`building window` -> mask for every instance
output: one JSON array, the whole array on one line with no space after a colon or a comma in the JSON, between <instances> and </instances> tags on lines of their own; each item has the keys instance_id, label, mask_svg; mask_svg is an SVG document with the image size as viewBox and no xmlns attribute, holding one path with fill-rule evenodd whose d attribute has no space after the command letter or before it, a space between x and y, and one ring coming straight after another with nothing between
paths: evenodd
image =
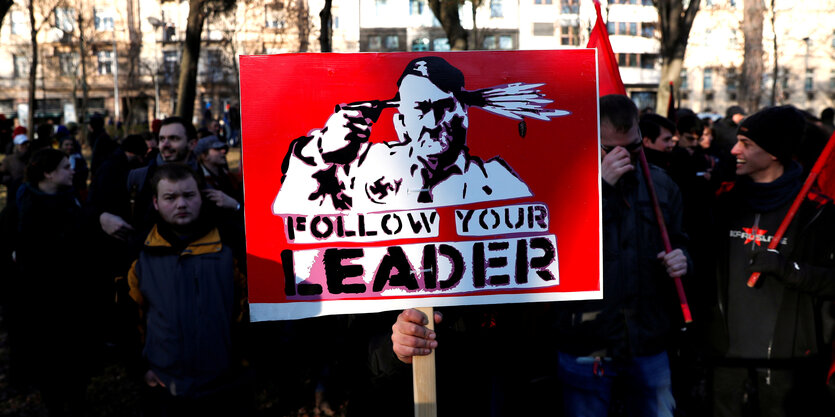
<instances>
[{"instance_id":1,"label":"building window","mask_svg":"<svg viewBox=\"0 0 835 417\"><path fill-rule=\"evenodd\" d=\"M533 23L533 36L554 36L555 27L553 23Z\"/></svg>"},{"instance_id":2,"label":"building window","mask_svg":"<svg viewBox=\"0 0 835 417\"><path fill-rule=\"evenodd\" d=\"M213 82L219 82L223 80L223 57L221 51L216 49L211 49L206 51L206 58L207 78Z\"/></svg>"},{"instance_id":3,"label":"building window","mask_svg":"<svg viewBox=\"0 0 835 417\"><path fill-rule=\"evenodd\" d=\"M561 0L561 12L564 14L579 14L579 0Z\"/></svg>"},{"instance_id":4,"label":"building window","mask_svg":"<svg viewBox=\"0 0 835 417\"><path fill-rule=\"evenodd\" d=\"M482 44L482 48L486 50L496 49L497 48L495 36L491 35L489 35L484 37Z\"/></svg>"},{"instance_id":5,"label":"building window","mask_svg":"<svg viewBox=\"0 0 835 417\"><path fill-rule=\"evenodd\" d=\"M163 51L163 67L165 72L164 74L166 83L170 84L174 82L180 62L179 55L178 51Z\"/></svg>"},{"instance_id":6,"label":"building window","mask_svg":"<svg viewBox=\"0 0 835 417\"><path fill-rule=\"evenodd\" d=\"M172 24L166 24L163 31L163 42L175 42L177 39L177 34L176 27Z\"/></svg>"},{"instance_id":7,"label":"building window","mask_svg":"<svg viewBox=\"0 0 835 417\"><path fill-rule=\"evenodd\" d=\"M544 4L549 5L553 4L553 0L534 0L534 4L540 5Z\"/></svg>"},{"instance_id":8,"label":"building window","mask_svg":"<svg viewBox=\"0 0 835 417\"><path fill-rule=\"evenodd\" d=\"M418 52L429 51L429 39L427 38L417 38L419 39L414 39L412 42L412 46L411 50L414 51Z\"/></svg>"},{"instance_id":9,"label":"building window","mask_svg":"<svg viewBox=\"0 0 835 417\"><path fill-rule=\"evenodd\" d=\"M284 16L285 15L284 6L283 2L276 2L269 4L265 5L265 27L275 29L283 29L285 25L285 21Z\"/></svg>"},{"instance_id":10,"label":"building window","mask_svg":"<svg viewBox=\"0 0 835 417\"><path fill-rule=\"evenodd\" d=\"M560 37L561 45L579 46L579 26L561 26L561 35Z\"/></svg>"},{"instance_id":11,"label":"building window","mask_svg":"<svg viewBox=\"0 0 835 417\"><path fill-rule=\"evenodd\" d=\"M738 76L737 69L733 67L728 68L726 79L726 83L728 92L736 92L738 87L738 81L739 77Z\"/></svg>"},{"instance_id":12,"label":"building window","mask_svg":"<svg viewBox=\"0 0 835 417\"><path fill-rule=\"evenodd\" d=\"M503 17L502 2L502 0L490 0L491 19L492 18L499 18Z\"/></svg>"},{"instance_id":13,"label":"building window","mask_svg":"<svg viewBox=\"0 0 835 417\"><path fill-rule=\"evenodd\" d=\"M26 16L24 12L19 10L13 10L10 15L11 28L11 32L16 35L26 35L28 31L28 22Z\"/></svg>"},{"instance_id":14,"label":"building window","mask_svg":"<svg viewBox=\"0 0 835 417\"><path fill-rule=\"evenodd\" d=\"M656 23L652 22L642 22L641 25L641 36L647 38L654 38L655 34L656 27Z\"/></svg>"},{"instance_id":15,"label":"building window","mask_svg":"<svg viewBox=\"0 0 835 417\"><path fill-rule=\"evenodd\" d=\"M616 34L615 23L610 21L611 22L607 22L607 26L608 34L611 35Z\"/></svg>"},{"instance_id":16,"label":"building window","mask_svg":"<svg viewBox=\"0 0 835 417\"><path fill-rule=\"evenodd\" d=\"M681 80L680 84L680 88L684 90L689 88L688 82L688 78L686 70L682 69L680 73L680 80Z\"/></svg>"},{"instance_id":17,"label":"building window","mask_svg":"<svg viewBox=\"0 0 835 417\"><path fill-rule=\"evenodd\" d=\"M651 69L655 68L655 66L658 60L659 54L641 54L640 58L642 59L640 64L641 68L646 69Z\"/></svg>"},{"instance_id":18,"label":"building window","mask_svg":"<svg viewBox=\"0 0 835 417\"><path fill-rule=\"evenodd\" d=\"M420 38L416 39L412 39L412 51L419 52L424 52L429 50L429 38Z\"/></svg>"},{"instance_id":19,"label":"building window","mask_svg":"<svg viewBox=\"0 0 835 417\"><path fill-rule=\"evenodd\" d=\"M75 14L74 9L70 8L59 7L55 9L55 27L61 30L66 33L70 33L73 32L75 18Z\"/></svg>"},{"instance_id":20,"label":"building window","mask_svg":"<svg viewBox=\"0 0 835 417\"><path fill-rule=\"evenodd\" d=\"M98 74L102 75L111 74L112 72L113 52L109 50L103 50L97 52L97 56L98 64L97 68Z\"/></svg>"},{"instance_id":21,"label":"building window","mask_svg":"<svg viewBox=\"0 0 835 417\"><path fill-rule=\"evenodd\" d=\"M433 50L436 51L450 51L450 46L447 38L438 38L433 40Z\"/></svg>"},{"instance_id":22,"label":"building window","mask_svg":"<svg viewBox=\"0 0 835 417\"><path fill-rule=\"evenodd\" d=\"M114 19L111 10L105 9L94 9L94 26L97 31L112 31L114 28Z\"/></svg>"},{"instance_id":23,"label":"building window","mask_svg":"<svg viewBox=\"0 0 835 417\"><path fill-rule=\"evenodd\" d=\"M385 16L386 8L386 4L387 4L386 0L375 0L375 12L377 17Z\"/></svg>"},{"instance_id":24,"label":"building window","mask_svg":"<svg viewBox=\"0 0 835 417\"><path fill-rule=\"evenodd\" d=\"M709 68L705 68L704 70L703 79L703 90L711 90L713 87L713 69Z\"/></svg>"},{"instance_id":25,"label":"building window","mask_svg":"<svg viewBox=\"0 0 835 417\"><path fill-rule=\"evenodd\" d=\"M424 10L424 6L425 6L424 0L409 0L409 8L410 6L409 13L411 15L422 15Z\"/></svg>"},{"instance_id":26,"label":"building window","mask_svg":"<svg viewBox=\"0 0 835 417\"><path fill-rule=\"evenodd\" d=\"M810 92L813 90L814 84L814 70L812 69L807 69L805 73L804 84L804 89L806 92Z\"/></svg>"},{"instance_id":27,"label":"building window","mask_svg":"<svg viewBox=\"0 0 835 417\"><path fill-rule=\"evenodd\" d=\"M654 6L652 0L642 0L641 3L644 6Z\"/></svg>"},{"instance_id":28,"label":"building window","mask_svg":"<svg viewBox=\"0 0 835 417\"><path fill-rule=\"evenodd\" d=\"M835 30L833 30L832 37L832 47L835 48Z\"/></svg>"},{"instance_id":29,"label":"building window","mask_svg":"<svg viewBox=\"0 0 835 417\"><path fill-rule=\"evenodd\" d=\"M638 54L630 53L619 53L617 54L618 62L619 67L638 67Z\"/></svg>"},{"instance_id":30,"label":"building window","mask_svg":"<svg viewBox=\"0 0 835 417\"><path fill-rule=\"evenodd\" d=\"M391 50L395 50L399 49L399 37L396 35L389 35L391 36L386 36L385 41L385 43L386 49Z\"/></svg>"},{"instance_id":31,"label":"building window","mask_svg":"<svg viewBox=\"0 0 835 417\"><path fill-rule=\"evenodd\" d=\"M626 35L627 31L627 23L625 22L618 22L617 32L616 34L622 35Z\"/></svg>"},{"instance_id":32,"label":"building window","mask_svg":"<svg viewBox=\"0 0 835 417\"><path fill-rule=\"evenodd\" d=\"M514 46L513 37L508 35L504 35L499 37L499 49L506 50L514 49Z\"/></svg>"},{"instance_id":33,"label":"building window","mask_svg":"<svg viewBox=\"0 0 835 417\"><path fill-rule=\"evenodd\" d=\"M835 91L835 69L833 69L830 74L829 85L830 90L831 90Z\"/></svg>"},{"instance_id":34,"label":"building window","mask_svg":"<svg viewBox=\"0 0 835 417\"><path fill-rule=\"evenodd\" d=\"M637 23L635 22L630 22L629 25L629 31L628 35L633 36L637 36L638 32L637 27Z\"/></svg>"},{"instance_id":35,"label":"building window","mask_svg":"<svg viewBox=\"0 0 835 417\"><path fill-rule=\"evenodd\" d=\"M374 36L369 36L368 41L368 50L371 51L380 51L382 48L382 40L381 36L376 35Z\"/></svg>"},{"instance_id":36,"label":"building window","mask_svg":"<svg viewBox=\"0 0 835 417\"><path fill-rule=\"evenodd\" d=\"M61 75L67 76L75 74L78 67L79 60L77 53L73 52L74 53L63 53L59 54L59 59L60 71Z\"/></svg>"},{"instance_id":37,"label":"building window","mask_svg":"<svg viewBox=\"0 0 835 417\"><path fill-rule=\"evenodd\" d=\"M28 57L20 55L13 55L14 74L15 78L23 78L28 76L29 68L29 64Z\"/></svg>"}]
</instances>

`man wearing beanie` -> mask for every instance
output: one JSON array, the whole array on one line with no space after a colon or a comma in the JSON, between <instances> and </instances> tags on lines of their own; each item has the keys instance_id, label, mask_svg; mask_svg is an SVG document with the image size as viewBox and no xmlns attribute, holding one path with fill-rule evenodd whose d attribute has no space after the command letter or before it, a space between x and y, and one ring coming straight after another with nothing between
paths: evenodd
<instances>
[{"instance_id":1,"label":"man wearing beanie","mask_svg":"<svg viewBox=\"0 0 835 417\"><path fill-rule=\"evenodd\" d=\"M820 307L823 299L835 295L835 241L826 235L835 229L832 202L812 193L802 204L776 251L767 248L803 183L803 168L792 159L794 145L803 134L805 122L800 112L791 105L765 109L745 119L738 128L737 141L731 152L736 159L737 181L723 184L717 203L715 236L717 300L710 323L710 338L717 360L714 372L714 411L716 416L766 415L773 416L802 415L807 416L832 415L825 390L826 365ZM746 282L753 271L762 274L756 286L750 289Z\"/></svg>"}]
</instances>

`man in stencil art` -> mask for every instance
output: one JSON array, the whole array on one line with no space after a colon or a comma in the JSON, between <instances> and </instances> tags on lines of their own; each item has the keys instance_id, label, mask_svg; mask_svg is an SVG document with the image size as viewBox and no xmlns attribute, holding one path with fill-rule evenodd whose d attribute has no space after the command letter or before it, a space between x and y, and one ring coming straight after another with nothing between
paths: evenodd
<instances>
[{"instance_id":1,"label":"man in stencil art","mask_svg":"<svg viewBox=\"0 0 835 417\"><path fill-rule=\"evenodd\" d=\"M519 120L525 117L544 120L569 114L561 110L545 109L544 105L551 102L535 88L543 85L518 83L474 91L464 90L464 74L440 57L422 57L409 62L397 83L399 92L390 100L382 101L377 100L339 105L323 127L293 141L282 164L282 187L273 205L273 214L296 214L314 211L336 211L349 210L365 212L386 210L435 207L532 196L530 190L505 161L498 157L486 161L470 155L466 142L469 106L477 106L489 112ZM382 110L391 107L398 108L393 121L399 140L385 143L370 143L371 125L376 122ZM304 195L307 199L286 197Z\"/></svg>"}]
</instances>

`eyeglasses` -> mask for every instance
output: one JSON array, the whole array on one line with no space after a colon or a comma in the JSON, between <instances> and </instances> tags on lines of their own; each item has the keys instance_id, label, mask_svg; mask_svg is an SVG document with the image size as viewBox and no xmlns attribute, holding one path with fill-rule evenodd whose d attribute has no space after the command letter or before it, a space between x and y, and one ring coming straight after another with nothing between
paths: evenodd
<instances>
[{"instance_id":1,"label":"eyeglasses","mask_svg":"<svg viewBox=\"0 0 835 417\"><path fill-rule=\"evenodd\" d=\"M642 141L637 141L621 147L625 148L624 149L630 153L636 152L642 145ZM608 153L615 149L617 146L600 145L602 150Z\"/></svg>"}]
</instances>

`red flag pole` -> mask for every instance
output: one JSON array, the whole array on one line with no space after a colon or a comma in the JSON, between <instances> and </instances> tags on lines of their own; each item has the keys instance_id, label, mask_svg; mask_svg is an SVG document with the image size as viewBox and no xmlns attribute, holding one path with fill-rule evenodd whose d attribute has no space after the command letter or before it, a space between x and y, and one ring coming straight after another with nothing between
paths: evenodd
<instances>
[{"instance_id":1,"label":"red flag pole","mask_svg":"<svg viewBox=\"0 0 835 417\"><path fill-rule=\"evenodd\" d=\"M781 223L777 231L769 244L768 249L776 249L800 206L805 199L812 186L813 186L818 176L828 161L830 155L835 147L835 134L833 134L824 148L810 172L800 191L794 200L786 216ZM760 276L760 272L754 272L748 279L747 285L752 288L756 285Z\"/></svg>"},{"instance_id":2,"label":"red flag pole","mask_svg":"<svg viewBox=\"0 0 835 417\"><path fill-rule=\"evenodd\" d=\"M647 161L642 147L640 147L638 153L640 163L642 171L646 180L650 196L653 204L655 215L661 234L665 250L665 253L669 253L673 250L670 241L669 236L651 177L649 165ZM693 321L688 302L684 290L683 285L679 276L675 276L674 279L685 323L690 323Z\"/></svg>"}]
</instances>

